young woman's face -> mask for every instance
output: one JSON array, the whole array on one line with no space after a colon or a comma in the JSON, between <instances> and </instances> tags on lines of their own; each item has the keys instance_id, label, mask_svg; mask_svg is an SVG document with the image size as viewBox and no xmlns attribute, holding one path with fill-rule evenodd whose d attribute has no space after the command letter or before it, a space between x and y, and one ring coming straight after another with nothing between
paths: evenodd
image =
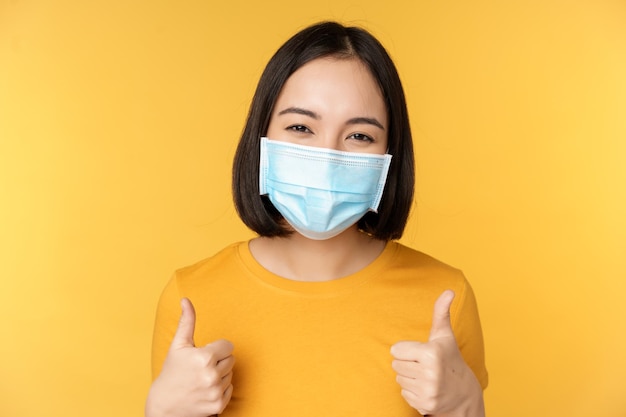
<instances>
[{"instance_id":1,"label":"young woman's face","mask_svg":"<svg viewBox=\"0 0 626 417\"><path fill-rule=\"evenodd\" d=\"M387 149L388 118L384 100L378 85L367 68L358 59L339 59L330 57L316 59L304 65L291 75L283 87L274 107L267 134L269 139L345 151L384 154Z\"/></svg>"}]
</instances>

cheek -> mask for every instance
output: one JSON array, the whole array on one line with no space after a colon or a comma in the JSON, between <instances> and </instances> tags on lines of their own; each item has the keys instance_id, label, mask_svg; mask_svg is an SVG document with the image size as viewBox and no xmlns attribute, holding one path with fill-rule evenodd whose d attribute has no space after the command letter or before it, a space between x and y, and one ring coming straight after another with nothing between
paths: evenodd
<instances>
[{"instance_id":1,"label":"cheek","mask_svg":"<svg viewBox=\"0 0 626 417\"><path fill-rule=\"evenodd\" d=\"M376 152L382 154L386 154L389 149L389 143L387 138L385 136L381 141L376 144L377 145Z\"/></svg>"}]
</instances>

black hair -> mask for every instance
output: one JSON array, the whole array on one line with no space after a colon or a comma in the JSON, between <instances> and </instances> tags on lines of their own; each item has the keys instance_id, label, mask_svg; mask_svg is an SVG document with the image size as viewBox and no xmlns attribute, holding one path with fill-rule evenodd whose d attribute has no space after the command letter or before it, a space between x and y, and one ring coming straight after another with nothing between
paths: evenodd
<instances>
[{"instance_id":1,"label":"black hair","mask_svg":"<svg viewBox=\"0 0 626 417\"><path fill-rule=\"evenodd\" d=\"M260 138L266 135L275 103L287 79L298 69L312 60L324 57L333 57L343 59L358 59L366 66L379 85L385 102L388 116L388 153L393 156L384 191L377 213L368 212L358 221L358 227L376 239L385 240L397 239L402 236L412 204L415 180L413 147L405 96L395 65L381 43L366 30L356 27L347 27L335 22L321 22L298 32L279 48L270 60L262 74L252 101L245 126L234 157L232 183L234 203L240 217L247 226L261 236L287 236L291 230L267 197L259 195Z\"/></svg>"}]
</instances>

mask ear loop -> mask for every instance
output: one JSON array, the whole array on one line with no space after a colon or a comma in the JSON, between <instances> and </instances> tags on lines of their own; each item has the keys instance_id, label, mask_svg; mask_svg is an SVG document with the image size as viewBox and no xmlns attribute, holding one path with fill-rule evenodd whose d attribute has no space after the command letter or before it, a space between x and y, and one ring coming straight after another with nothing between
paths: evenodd
<instances>
[{"instance_id":1,"label":"mask ear loop","mask_svg":"<svg viewBox=\"0 0 626 417\"><path fill-rule=\"evenodd\" d=\"M385 160L379 178L376 195L374 200L374 204L370 208L373 212L378 213L378 207L380 203L386 182L387 177L392 158L392 155L388 154L384 155Z\"/></svg>"},{"instance_id":2,"label":"mask ear loop","mask_svg":"<svg viewBox=\"0 0 626 417\"><path fill-rule=\"evenodd\" d=\"M262 136L260 146L260 154L259 177L259 191L260 195L267 195L266 184L267 172L269 164L268 165L267 146L267 138Z\"/></svg>"}]
</instances>

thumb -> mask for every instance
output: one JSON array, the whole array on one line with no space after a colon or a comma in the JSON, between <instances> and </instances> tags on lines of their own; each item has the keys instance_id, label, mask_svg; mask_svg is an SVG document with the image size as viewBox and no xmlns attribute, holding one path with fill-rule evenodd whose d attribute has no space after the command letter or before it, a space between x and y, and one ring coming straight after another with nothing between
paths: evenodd
<instances>
[{"instance_id":1,"label":"thumb","mask_svg":"<svg viewBox=\"0 0 626 417\"><path fill-rule=\"evenodd\" d=\"M182 310L179 323L175 334L171 344L171 348L194 347L195 315L195 311L191 301L187 298L181 298L181 306Z\"/></svg>"},{"instance_id":2,"label":"thumb","mask_svg":"<svg viewBox=\"0 0 626 417\"><path fill-rule=\"evenodd\" d=\"M450 307L455 296L455 293L451 290L445 290L439 297L435 303L434 307L432 323L429 339L431 341L438 338L454 336L451 324L450 315Z\"/></svg>"}]
</instances>

